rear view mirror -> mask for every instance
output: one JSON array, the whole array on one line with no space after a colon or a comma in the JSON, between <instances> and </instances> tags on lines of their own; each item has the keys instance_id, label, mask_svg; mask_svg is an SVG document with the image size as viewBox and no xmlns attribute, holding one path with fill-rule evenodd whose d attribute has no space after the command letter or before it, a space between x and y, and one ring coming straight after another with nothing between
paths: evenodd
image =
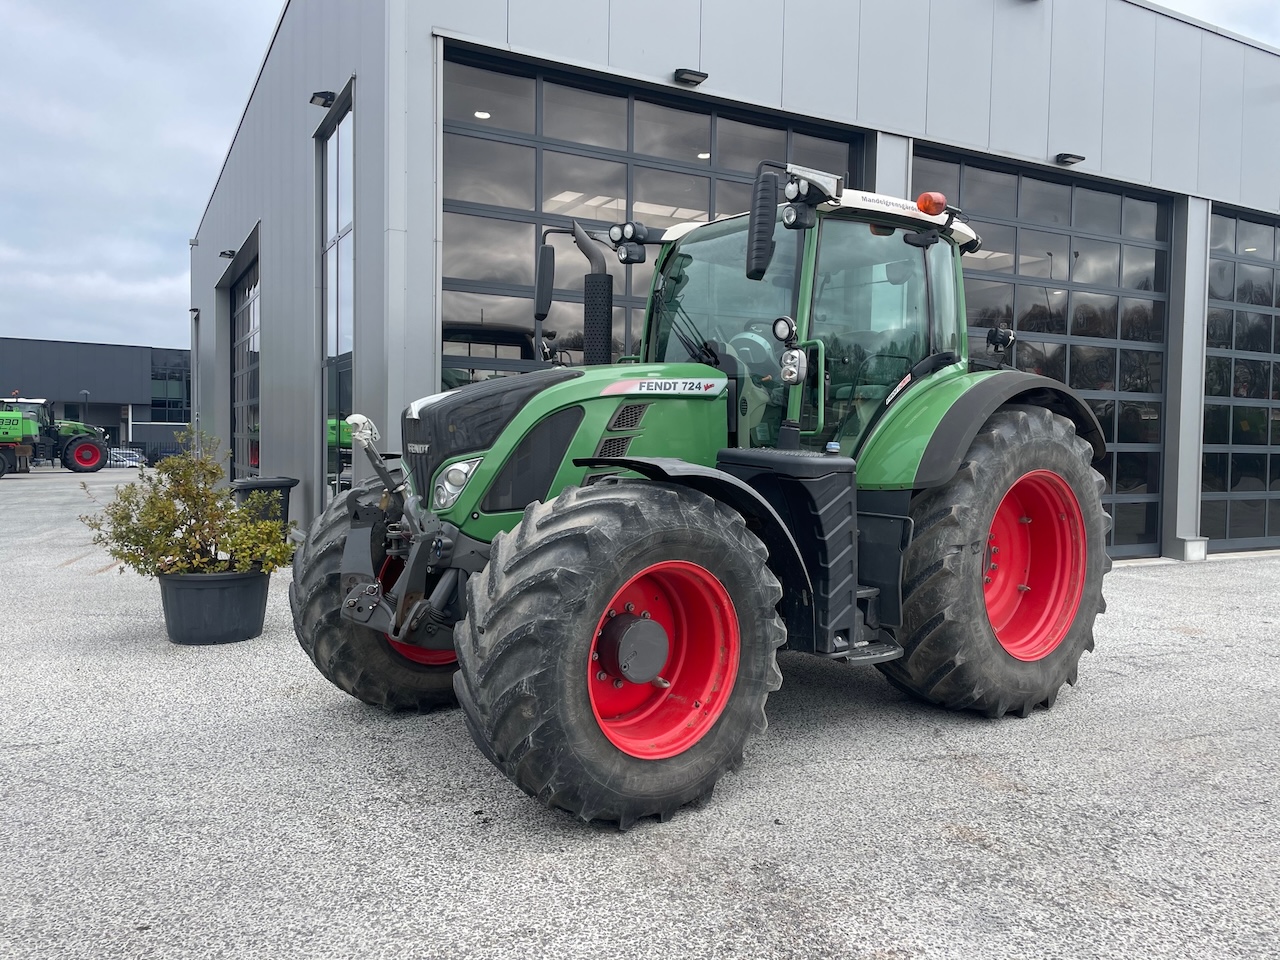
<instances>
[{"instance_id":1,"label":"rear view mirror","mask_svg":"<svg viewBox=\"0 0 1280 960\"><path fill-rule=\"evenodd\" d=\"M772 171L763 171L756 179L753 190L747 239L746 278L759 281L764 278L772 258L774 250L773 234L777 215L778 175Z\"/></svg>"},{"instance_id":2,"label":"rear view mirror","mask_svg":"<svg viewBox=\"0 0 1280 960\"><path fill-rule=\"evenodd\" d=\"M543 243L540 248L538 256L535 291L535 320L540 321L545 320L549 313L551 305L555 271L555 251L553 246Z\"/></svg>"}]
</instances>

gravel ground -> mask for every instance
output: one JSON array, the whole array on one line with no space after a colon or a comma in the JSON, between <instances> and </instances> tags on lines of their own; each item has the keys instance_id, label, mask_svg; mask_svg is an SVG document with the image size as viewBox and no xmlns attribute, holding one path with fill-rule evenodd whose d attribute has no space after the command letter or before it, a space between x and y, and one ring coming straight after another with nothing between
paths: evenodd
<instances>
[{"instance_id":1,"label":"gravel ground","mask_svg":"<svg viewBox=\"0 0 1280 960\"><path fill-rule=\"evenodd\" d=\"M289 622L286 570L274 576L265 634L253 642L189 649L166 642L157 584L117 570L75 517L90 506L75 476L59 469L0 479L0 826L0 957L187 957L694 958L1273 957L1280 953L1277 688L1280 659L1280 555L1249 555L1196 564L1121 563L1106 581L1110 607L1074 687L1049 711L998 721L934 710L906 700L872 670L784 654L785 687L769 701L770 730L751 745L743 771L722 781L711 803L625 832L580 824L523 796L474 750L457 710L389 717L330 687L299 650ZM100 497L129 474L119 469L88 478Z\"/></svg>"}]
</instances>

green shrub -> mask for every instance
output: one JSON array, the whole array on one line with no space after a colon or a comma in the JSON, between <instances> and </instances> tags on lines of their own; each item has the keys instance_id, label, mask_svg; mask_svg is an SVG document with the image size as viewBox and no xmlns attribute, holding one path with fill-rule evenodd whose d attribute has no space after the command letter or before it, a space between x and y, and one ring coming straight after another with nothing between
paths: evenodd
<instances>
[{"instance_id":1,"label":"green shrub","mask_svg":"<svg viewBox=\"0 0 1280 960\"><path fill-rule=\"evenodd\" d=\"M153 471L139 470L139 479L117 488L115 500L102 506L102 513L80 517L95 533L93 542L103 546L113 558L142 575L260 571L268 573L290 562L294 547L285 537L294 524L285 524L280 517L280 493L273 491L253 491L239 507L232 489L219 485L226 474L217 455L219 441L207 435L187 433L180 435L181 452L164 458Z\"/></svg>"}]
</instances>

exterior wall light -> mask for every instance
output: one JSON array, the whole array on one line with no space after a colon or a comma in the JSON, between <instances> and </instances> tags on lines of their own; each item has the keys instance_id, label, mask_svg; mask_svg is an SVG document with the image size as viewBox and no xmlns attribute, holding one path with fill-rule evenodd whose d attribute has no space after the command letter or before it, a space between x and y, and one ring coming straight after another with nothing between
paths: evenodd
<instances>
[{"instance_id":1,"label":"exterior wall light","mask_svg":"<svg viewBox=\"0 0 1280 960\"><path fill-rule=\"evenodd\" d=\"M332 91L319 91L313 93L310 97L310 104L323 107L327 109L332 106L336 98L336 94Z\"/></svg>"},{"instance_id":2,"label":"exterior wall light","mask_svg":"<svg viewBox=\"0 0 1280 960\"><path fill-rule=\"evenodd\" d=\"M1058 153L1055 158L1055 162L1064 166L1070 166L1084 161L1086 158L1082 155L1063 152L1065 153Z\"/></svg>"},{"instance_id":3,"label":"exterior wall light","mask_svg":"<svg viewBox=\"0 0 1280 960\"><path fill-rule=\"evenodd\" d=\"M690 68L679 68L674 71L673 77L675 82L691 86L696 86L700 84L708 78L709 74Z\"/></svg>"},{"instance_id":4,"label":"exterior wall light","mask_svg":"<svg viewBox=\"0 0 1280 960\"><path fill-rule=\"evenodd\" d=\"M233 249L229 249L227 250L223 250L219 252L219 257L229 259L231 259L235 257L237 251Z\"/></svg>"}]
</instances>

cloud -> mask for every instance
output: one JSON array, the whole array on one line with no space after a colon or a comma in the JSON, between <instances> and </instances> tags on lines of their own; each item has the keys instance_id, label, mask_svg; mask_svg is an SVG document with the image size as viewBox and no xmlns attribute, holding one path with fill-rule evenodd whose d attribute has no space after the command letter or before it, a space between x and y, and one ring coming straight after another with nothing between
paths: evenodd
<instances>
[{"instance_id":1,"label":"cloud","mask_svg":"<svg viewBox=\"0 0 1280 960\"><path fill-rule=\"evenodd\" d=\"M96 0L0 0L0 144L0 335L185 347L188 343L188 238L194 234L269 42L284 0L131 0L127 5Z\"/></svg>"},{"instance_id":2,"label":"cloud","mask_svg":"<svg viewBox=\"0 0 1280 960\"><path fill-rule=\"evenodd\" d=\"M1275 47L1280 47L1280 7L1275 0L1158 0L1161 5L1199 20L1254 39Z\"/></svg>"}]
</instances>

